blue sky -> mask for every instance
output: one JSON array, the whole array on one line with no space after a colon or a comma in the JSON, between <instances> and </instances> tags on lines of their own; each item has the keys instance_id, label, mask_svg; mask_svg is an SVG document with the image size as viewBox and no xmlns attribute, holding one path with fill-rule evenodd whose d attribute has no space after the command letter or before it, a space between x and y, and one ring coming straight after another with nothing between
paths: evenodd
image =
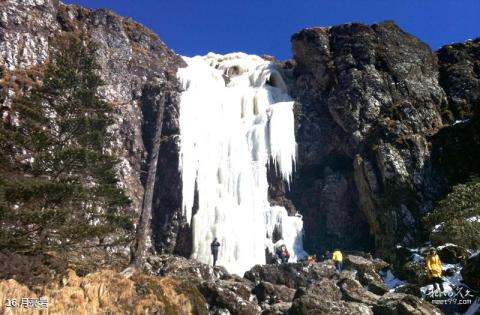
<instances>
[{"instance_id":1,"label":"blue sky","mask_svg":"<svg viewBox=\"0 0 480 315\"><path fill-rule=\"evenodd\" d=\"M74 3L93 8L109 8L121 15L130 16L156 32L167 45L178 53L187 56L205 54L210 51L221 53L240 51L257 54L271 54L282 60L292 57L290 39L293 33L306 27L319 26L330 26L350 22L360 22L373 23L388 19L395 20L403 29L425 41L435 50L446 44L480 36L480 0L309 0L238 0L234 1L202 0L67 0L66 3Z\"/></svg>"}]
</instances>

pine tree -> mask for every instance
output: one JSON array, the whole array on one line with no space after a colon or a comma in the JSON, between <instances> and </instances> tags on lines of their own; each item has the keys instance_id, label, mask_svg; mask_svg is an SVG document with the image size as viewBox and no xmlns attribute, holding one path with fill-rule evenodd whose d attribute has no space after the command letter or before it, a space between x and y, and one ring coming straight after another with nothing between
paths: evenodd
<instances>
[{"instance_id":1,"label":"pine tree","mask_svg":"<svg viewBox=\"0 0 480 315\"><path fill-rule=\"evenodd\" d=\"M97 73L99 68L95 58L95 47L83 34L61 36L46 68L42 84L13 101L12 110L18 117L18 124L12 126L4 123L0 130L0 145L4 153L0 155L0 162L8 161L0 171L0 222L2 229L0 236L0 248L28 252L44 251L59 248L67 249L76 246L82 246L89 241L104 242L128 242L133 234L133 226L127 212L129 200L119 187L116 175L117 159L106 153L112 137L109 127L113 122L112 118L113 107L99 97L96 89L103 84Z\"/></svg>"}]
</instances>

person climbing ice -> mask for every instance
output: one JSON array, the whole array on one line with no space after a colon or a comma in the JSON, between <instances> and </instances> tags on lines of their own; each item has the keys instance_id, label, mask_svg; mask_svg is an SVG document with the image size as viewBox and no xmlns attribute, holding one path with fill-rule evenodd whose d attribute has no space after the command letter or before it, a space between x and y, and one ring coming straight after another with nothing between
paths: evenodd
<instances>
[{"instance_id":1,"label":"person climbing ice","mask_svg":"<svg viewBox=\"0 0 480 315\"><path fill-rule=\"evenodd\" d=\"M290 255L285 245L281 245L277 250L277 255L282 263L287 263L290 257Z\"/></svg>"},{"instance_id":2,"label":"person climbing ice","mask_svg":"<svg viewBox=\"0 0 480 315\"><path fill-rule=\"evenodd\" d=\"M431 247L426 258L426 263L427 275L430 280L430 283L433 284L434 290L440 290L440 293L444 291L442 276L443 266L442 268L442 263L439 257L436 252L436 248Z\"/></svg>"},{"instance_id":3,"label":"person climbing ice","mask_svg":"<svg viewBox=\"0 0 480 315\"><path fill-rule=\"evenodd\" d=\"M334 263L336 269L340 272L342 271L343 263L343 256L340 250L339 249L335 249L332 255L332 259Z\"/></svg>"},{"instance_id":4,"label":"person climbing ice","mask_svg":"<svg viewBox=\"0 0 480 315\"><path fill-rule=\"evenodd\" d=\"M211 247L211 253L213 256L213 266L216 266L216 262L218 258L219 247L221 246L217 239L217 237L216 236L210 245Z\"/></svg>"}]
</instances>

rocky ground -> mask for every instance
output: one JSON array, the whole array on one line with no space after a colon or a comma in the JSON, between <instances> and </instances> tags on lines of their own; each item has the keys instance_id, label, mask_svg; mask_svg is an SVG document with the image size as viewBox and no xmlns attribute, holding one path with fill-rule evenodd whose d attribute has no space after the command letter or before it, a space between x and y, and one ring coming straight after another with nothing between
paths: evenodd
<instances>
[{"instance_id":1,"label":"rocky ground","mask_svg":"<svg viewBox=\"0 0 480 315\"><path fill-rule=\"evenodd\" d=\"M346 255L344 262L344 271L338 273L330 260L309 265L308 263L292 263L277 265L256 265L242 277L230 274L222 267L213 267L181 257L166 255L150 257L143 273L127 278L120 273L109 269L100 270L78 277L75 265L69 265L59 274L41 284L26 286L21 280L7 279L0 281L0 298L49 298L49 314L143 314L147 313L170 314L291 314L442 314L441 310L407 290L392 290L382 279L379 272L390 268L389 264L379 259L374 259L368 254L357 253ZM469 270L476 267L475 263L469 264L465 269L475 280L468 279L472 285L478 285L478 273ZM3 307L3 312L7 314L13 310ZM14 274L10 274L10 278L18 278Z\"/></svg>"}]
</instances>

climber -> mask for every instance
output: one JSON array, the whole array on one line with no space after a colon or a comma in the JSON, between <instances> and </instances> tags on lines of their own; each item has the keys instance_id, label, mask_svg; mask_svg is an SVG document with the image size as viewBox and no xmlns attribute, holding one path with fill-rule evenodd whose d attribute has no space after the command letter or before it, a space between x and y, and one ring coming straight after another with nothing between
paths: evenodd
<instances>
[{"instance_id":1,"label":"climber","mask_svg":"<svg viewBox=\"0 0 480 315\"><path fill-rule=\"evenodd\" d=\"M279 258L282 264L283 263L287 263L290 257L290 255L285 245L283 245L278 248L276 253Z\"/></svg>"},{"instance_id":2,"label":"climber","mask_svg":"<svg viewBox=\"0 0 480 315\"><path fill-rule=\"evenodd\" d=\"M317 262L317 258L316 255L311 255L313 256L308 256L307 260L309 265L311 265Z\"/></svg>"},{"instance_id":3,"label":"climber","mask_svg":"<svg viewBox=\"0 0 480 315\"><path fill-rule=\"evenodd\" d=\"M320 256L321 258L320 259L321 261L325 261L331 259L331 254L328 250L326 251L322 254Z\"/></svg>"},{"instance_id":4,"label":"climber","mask_svg":"<svg viewBox=\"0 0 480 315\"><path fill-rule=\"evenodd\" d=\"M337 270L340 272L342 271L343 257L341 252L339 249L335 249L332 255L332 259Z\"/></svg>"},{"instance_id":5,"label":"climber","mask_svg":"<svg viewBox=\"0 0 480 315\"><path fill-rule=\"evenodd\" d=\"M442 264L440 259L436 252L435 248L431 247L429 253L426 258L427 276L429 277L430 281L433 286L435 290L440 290L442 293L444 290L442 276Z\"/></svg>"},{"instance_id":6,"label":"climber","mask_svg":"<svg viewBox=\"0 0 480 315\"><path fill-rule=\"evenodd\" d=\"M220 245L216 237L215 237L210 246L211 246L211 253L213 256L213 266L215 266L218 258L218 253Z\"/></svg>"}]
</instances>

